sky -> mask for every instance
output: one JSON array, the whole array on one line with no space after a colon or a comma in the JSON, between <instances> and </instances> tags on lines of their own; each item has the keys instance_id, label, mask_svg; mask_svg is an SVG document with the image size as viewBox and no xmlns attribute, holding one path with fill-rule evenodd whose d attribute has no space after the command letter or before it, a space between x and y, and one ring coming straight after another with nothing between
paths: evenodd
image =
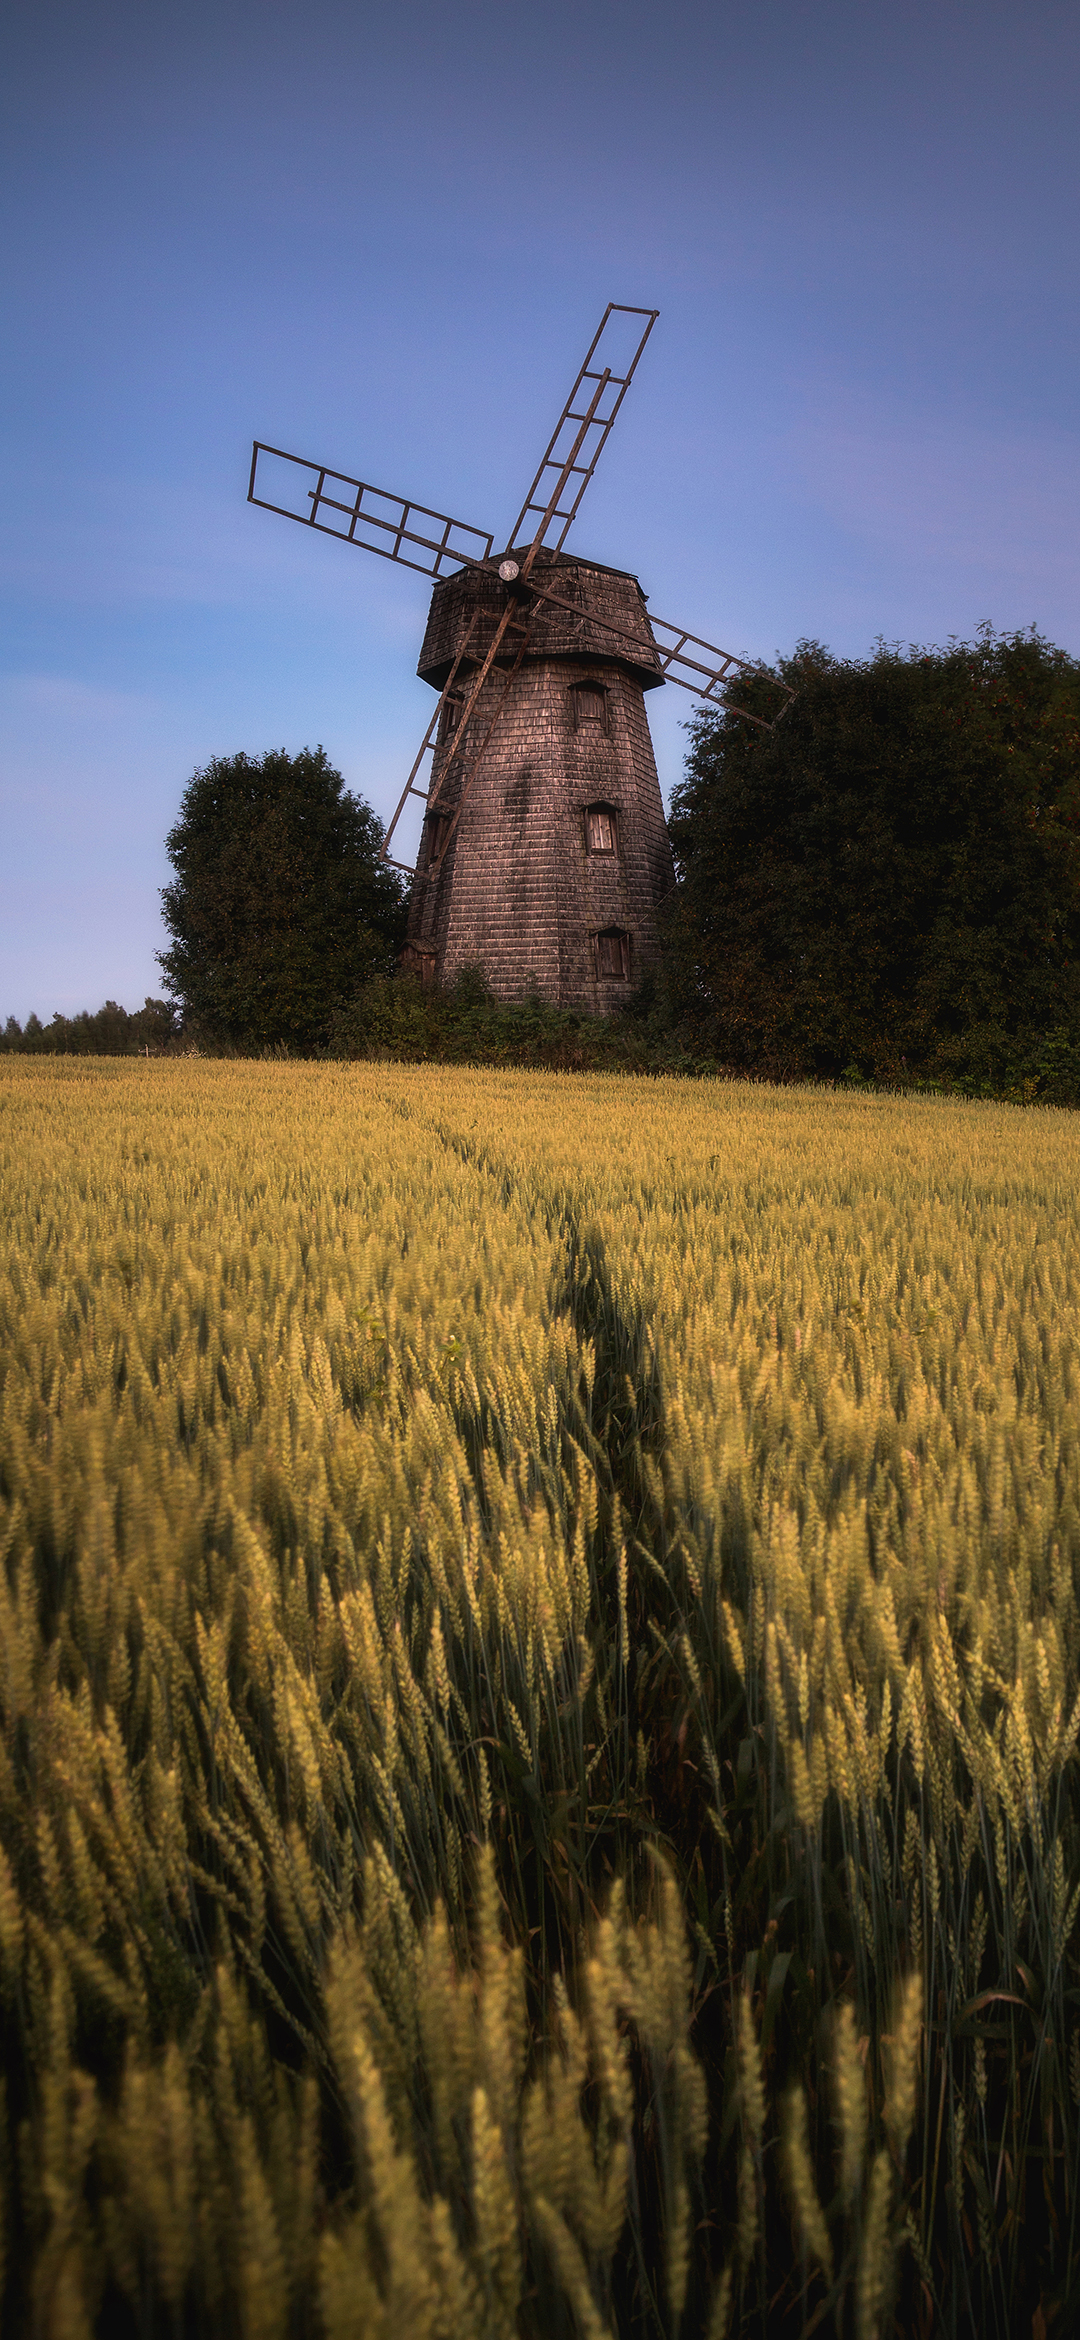
<instances>
[{"instance_id":1,"label":"sky","mask_svg":"<svg viewBox=\"0 0 1080 2340\"><path fill-rule=\"evenodd\" d=\"M0 1019L159 996L167 835L190 775L216 755L322 744L348 784L388 820L434 704L415 671L429 593L424 577L248 507L248 465L255 436L506 536L607 301L661 311L567 547L637 573L656 613L744 657L771 659L810 636L842 655L1029 626L1080 655L1079 11L1057 0L469 0L7 0L0 27ZM648 705L664 795L680 775L693 699L669 686Z\"/></svg>"}]
</instances>

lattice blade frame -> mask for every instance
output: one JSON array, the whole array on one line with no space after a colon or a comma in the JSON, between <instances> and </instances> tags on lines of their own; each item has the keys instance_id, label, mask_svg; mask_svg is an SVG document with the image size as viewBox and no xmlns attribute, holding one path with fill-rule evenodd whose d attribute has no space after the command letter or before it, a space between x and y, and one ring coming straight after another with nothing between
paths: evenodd
<instances>
[{"instance_id":1,"label":"lattice blade frame","mask_svg":"<svg viewBox=\"0 0 1080 2340\"><path fill-rule=\"evenodd\" d=\"M647 654L655 644L664 678L677 683L710 704L729 707L731 703L724 697L723 686L733 670L747 675L762 674L761 665L725 651L650 613L649 621L653 642L606 619L596 630ZM772 675L768 678L782 695L782 705L772 721L740 708L731 708L762 729L772 729L796 693ZM532 596L578 615L577 606L547 587L529 583Z\"/></svg>"},{"instance_id":2,"label":"lattice blade frame","mask_svg":"<svg viewBox=\"0 0 1080 2340\"><path fill-rule=\"evenodd\" d=\"M476 621L475 616L459 649L383 841L381 856L399 870L411 867L392 857L390 846L410 795L420 797L430 808L436 800L429 781L417 787L417 776L426 754L434 756L443 710L451 696L460 697L460 711L455 737L440 776L440 790L451 766L458 758L483 687L508 636L515 631L521 636L512 663L502 674L502 689L482 738L468 753L460 794L437 853L433 855L425 876L434 876L440 868L455 830L474 772L501 717L508 687L521 665L531 630L531 617L522 615L510 596L484 658L462 692L456 691L458 672L466 657Z\"/></svg>"},{"instance_id":3,"label":"lattice blade frame","mask_svg":"<svg viewBox=\"0 0 1080 2340\"><path fill-rule=\"evenodd\" d=\"M533 556L557 521L561 527L552 549L561 550L659 312L609 302L508 540L508 550L527 540ZM647 319L625 373L617 373L605 363L604 340L613 317L626 316Z\"/></svg>"},{"instance_id":4,"label":"lattice blade frame","mask_svg":"<svg viewBox=\"0 0 1080 2340\"><path fill-rule=\"evenodd\" d=\"M395 832L404 813L410 796L415 796L428 806L431 801L431 774L418 785L417 778L426 755L434 757L443 715L449 700L462 697L458 690L459 671L468 654L476 624L475 614L461 643L446 681L441 691L429 724L384 837L380 856L395 868L416 875L413 866L395 858L390 849Z\"/></svg>"},{"instance_id":5,"label":"lattice blade frame","mask_svg":"<svg viewBox=\"0 0 1080 2340\"><path fill-rule=\"evenodd\" d=\"M436 579L466 565L482 566L491 556L492 536L465 523L334 470L257 441L253 445L248 502L408 566ZM255 491L265 480L271 462L292 466L283 481L296 489L292 503L282 503Z\"/></svg>"},{"instance_id":6,"label":"lattice blade frame","mask_svg":"<svg viewBox=\"0 0 1080 2340\"><path fill-rule=\"evenodd\" d=\"M650 613L649 621L665 678L680 684L706 703L727 708L762 728L772 729L795 695L794 690L774 676L768 678L782 696L782 704L772 721L734 706L725 696L724 686L733 671L748 676L763 673L760 665L727 652Z\"/></svg>"}]
</instances>

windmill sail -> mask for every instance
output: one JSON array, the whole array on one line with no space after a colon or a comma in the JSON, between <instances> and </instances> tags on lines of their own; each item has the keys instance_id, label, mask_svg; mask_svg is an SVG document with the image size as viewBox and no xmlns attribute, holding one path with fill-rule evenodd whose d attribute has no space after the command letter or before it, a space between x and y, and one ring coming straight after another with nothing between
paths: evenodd
<instances>
[{"instance_id":1,"label":"windmill sail","mask_svg":"<svg viewBox=\"0 0 1080 2340\"><path fill-rule=\"evenodd\" d=\"M350 476L256 441L253 450L247 501L408 566L436 579L467 563L483 563L491 556L492 535Z\"/></svg>"},{"instance_id":2,"label":"windmill sail","mask_svg":"<svg viewBox=\"0 0 1080 2340\"><path fill-rule=\"evenodd\" d=\"M527 540L533 546L544 539L554 520L562 524L552 549L561 550L659 312L609 303L580 370L508 541L510 547ZM625 317L648 320L628 358L619 352L625 331L611 321Z\"/></svg>"},{"instance_id":3,"label":"windmill sail","mask_svg":"<svg viewBox=\"0 0 1080 2340\"><path fill-rule=\"evenodd\" d=\"M600 639L608 638L610 648L617 656L623 643L630 653L656 650L663 679L679 683L698 698L741 714L762 729L773 729L795 692L771 673L768 678L782 698L773 720L733 706L725 690L732 672L756 676L768 671L759 664L726 651L649 613L650 643L646 644L640 633L619 625L610 618L605 618L598 630ZM570 611L575 606L546 586L532 580L531 589L537 599Z\"/></svg>"},{"instance_id":4,"label":"windmill sail","mask_svg":"<svg viewBox=\"0 0 1080 2340\"><path fill-rule=\"evenodd\" d=\"M428 727L384 837L381 856L393 866L417 877L416 868L394 857L389 848L410 797L416 797L429 807L433 801L432 773L440 745L444 744L448 709L454 710L454 734L443 760L440 785L445 784L449 770L469 736L469 721L501 649L504 663L498 673L498 691L480 740L474 743L459 775L460 789L452 818L448 818L430 861L431 872L439 866L456 826L461 800L467 790L471 773L496 728L506 694L517 672L529 640L530 624L516 613L514 601L508 601L486 650L466 670L466 682L458 685L459 672L466 664L476 630L476 615L468 622ZM434 761L426 779L418 784L416 779L428 754Z\"/></svg>"}]
</instances>

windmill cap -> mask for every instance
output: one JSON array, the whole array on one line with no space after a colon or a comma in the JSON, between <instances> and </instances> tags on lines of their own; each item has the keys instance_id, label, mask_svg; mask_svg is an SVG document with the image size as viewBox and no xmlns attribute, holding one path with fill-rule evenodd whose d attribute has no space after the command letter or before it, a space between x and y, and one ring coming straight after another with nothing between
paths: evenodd
<instances>
[{"instance_id":1,"label":"windmill cap","mask_svg":"<svg viewBox=\"0 0 1080 2340\"><path fill-rule=\"evenodd\" d=\"M557 659L603 661L627 670L645 690L663 684L664 677L649 624L645 597L636 576L594 561L542 550L534 562L532 576L549 584L571 608L541 601L532 605L526 660ZM495 570L465 569L439 581L434 589L417 671L435 689L443 689L472 623L467 662L470 668L484 656L506 604L506 587ZM502 558L522 566L528 547L513 547ZM516 656L519 641L507 636L507 656ZM620 630L615 634L605 631L604 618Z\"/></svg>"}]
</instances>

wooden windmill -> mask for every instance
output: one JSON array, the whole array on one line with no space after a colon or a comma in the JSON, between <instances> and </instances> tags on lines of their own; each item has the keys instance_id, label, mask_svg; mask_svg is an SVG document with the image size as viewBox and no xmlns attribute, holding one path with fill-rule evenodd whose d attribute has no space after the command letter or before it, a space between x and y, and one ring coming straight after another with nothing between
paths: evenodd
<instances>
[{"instance_id":1,"label":"wooden windmill","mask_svg":"<svg viewBox=\"0 0 1080 2340\"><path fill-rule=\"evenodd\" d=\"M398 868L391 846L410 797L422 800L425 814L411 891L406 959L428 980L449 981L464 965L478 965L499 997L537 993L547 1001L603 1013L612 1011L659 961L658 909L674 878L643 693L672 679L713 704L728 704L724 682L749 663L651 615L635 576L567 553L562 548L659 312L609 303L503 552L495 552L492 536L360 480L255 441L248 501L417 569L436 580L418 670L439 699L387 833L383 853Z\"/></svg>"}]
</instances>

